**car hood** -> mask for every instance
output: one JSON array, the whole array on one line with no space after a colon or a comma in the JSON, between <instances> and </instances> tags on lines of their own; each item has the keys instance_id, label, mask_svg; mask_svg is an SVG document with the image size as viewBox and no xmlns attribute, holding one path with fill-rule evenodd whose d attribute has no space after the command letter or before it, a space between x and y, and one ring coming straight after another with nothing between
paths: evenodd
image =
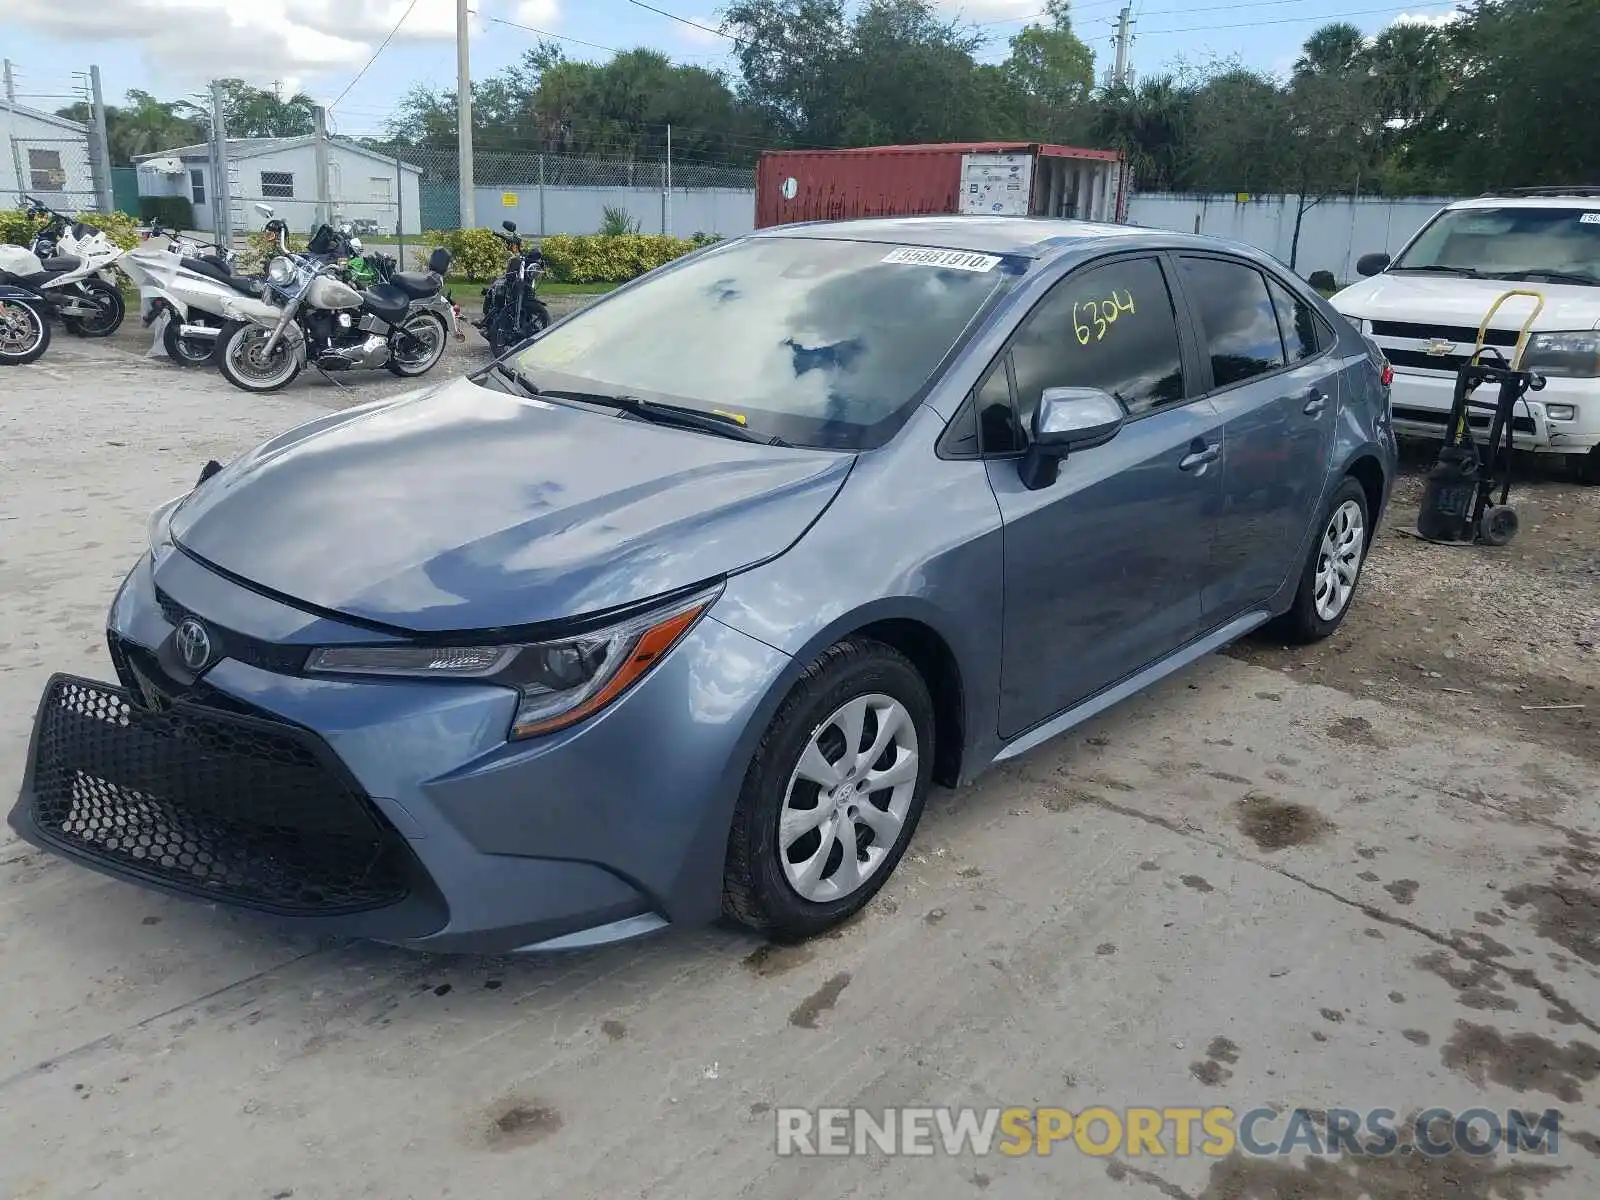
<instances>
[{"instance_id":1,"label":"car hood","mask_svg":"<svg viewBox=\"0 0 1600 1200\"><path fill-rule=\"evenodd\" d=\"M748 443L510 395L463 380L324 417L249 452L197 488L172 516L172 535L184 551L248 583L315 607L405 630L424 632L483 630L550 621L600 611L678 589L774 557L794 543L836 494L854 458L846 454Z\"/></svg>"},{"instance_id":2,"label":"car hood","mask_svg":"<svg viewBox=\"0 0 1600 1200\"><path fill-rule=\"evenodd\" d=\"M1539 290L1546 303L1533 327L1537 331L1586 330L1600 326L1600 288L1580 285L1474 279L1458 276L1383 273L1352 285L1336 293L1329 302L1345 317L1357 320L1387 320L1477 328L1497 298L1509 289ZM1535 302L1521 297L1507 300L1495 317L1496 328L1519 330Z\"/></svg>"}]
</instances>

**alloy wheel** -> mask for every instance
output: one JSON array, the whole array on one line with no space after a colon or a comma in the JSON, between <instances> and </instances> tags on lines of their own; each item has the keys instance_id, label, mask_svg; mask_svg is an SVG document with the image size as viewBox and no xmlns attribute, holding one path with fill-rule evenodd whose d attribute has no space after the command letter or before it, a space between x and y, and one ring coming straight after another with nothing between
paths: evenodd
<instances>
[{"instance_id":1,"label":"alloy wheel","mask_svg":"<svg viewBox=\"0 0 1600 1200\"><path fill-rule=\"evenodd\" d=\"M33 351L43 336L43 321L32 309L22 304L0 301L0 354L9 357L20 357Z\"/></svg>"},{"instance_id":2,"label":"alloy wheel","mask_svg":"<svg viewBox=\"0 0 1600 1200\"><path fill-rule=\"evenodd\" d=\"M919 777L919 747L915 723L905 706L890 696L875 693L850 699L813 730L788 782L779 816L777 850L787 883L804 899L818 903L837 901L857 891L887 859L901 837Z\"/></svg>"},{"instance_id":3,"label":"alloy wheel","mask_svg":"<svg viewBox=\"0 0 1600 1200\"><path fill-rule=\"evenodd\" d=\"M1343 612L1354 592L1365 547L1364 519L1360 505L1353 500L1345 500L1331 514L1320 542L1315 578L1314 604L1319 617L1326 621L1334 620Z\"/></svg>"}]
</instances>

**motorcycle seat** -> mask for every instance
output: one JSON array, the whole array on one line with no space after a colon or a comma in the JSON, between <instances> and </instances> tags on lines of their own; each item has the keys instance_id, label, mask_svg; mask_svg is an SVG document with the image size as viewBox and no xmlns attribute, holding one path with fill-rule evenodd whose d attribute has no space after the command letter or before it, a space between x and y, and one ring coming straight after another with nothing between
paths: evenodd
<instances>
[{"instance_id":1,"label":"motorcycle seat","mask_svg":"<svg viewBox=\"0 0 1600 1200\"><path fill-rule=\"evenodd\" d=\"M253 295L256 289L250 280L244 277L234 275L226 266L216 259L185 257L180 261L183 268L210 278L244 294Z\"/></svg>"},{"instance_id":2,"label":"motorcycle seat","mask_svg":"<svg viewBox=\"0 0 1600 1200\"><path fill-rule=\"evenodd\" d=\"M403 289L392 284L386 283L361 292L362 299L367 308L381 319L392 324L399 320L405 313L412 299Z\"/></svg>"},{"instance_id":3,"label":"motorcycle seat","mask_svg":"<svg viewBox=\"0 0 1600 1200\"><path fill-rule=\"evenodd\" d=\"M428 272L398 272L391 276L390 283L410 298L425 298L436 294L441 290L442 282L438 276Z\"/></svg>"}]
</instances>

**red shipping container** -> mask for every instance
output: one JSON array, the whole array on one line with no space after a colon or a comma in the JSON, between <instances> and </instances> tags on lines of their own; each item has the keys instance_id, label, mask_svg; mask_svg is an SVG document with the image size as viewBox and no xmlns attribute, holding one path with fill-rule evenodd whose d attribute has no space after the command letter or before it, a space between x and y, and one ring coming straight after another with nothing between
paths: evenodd
<instances>
[{"instance_id":1,"label":"red shipping container","mask_svg":"<svg viewBox=\"0 0 1600 1200\"><path fill-rule=\"evenodd\" d=\"M839 150L764 151L757 165L756 228L801 221L935 214L982 213L1074 217L1105 222L1125 219L1129 172L1119 152L1020 142L975 142L871 147Z\"/></svg>"}]
</instances>

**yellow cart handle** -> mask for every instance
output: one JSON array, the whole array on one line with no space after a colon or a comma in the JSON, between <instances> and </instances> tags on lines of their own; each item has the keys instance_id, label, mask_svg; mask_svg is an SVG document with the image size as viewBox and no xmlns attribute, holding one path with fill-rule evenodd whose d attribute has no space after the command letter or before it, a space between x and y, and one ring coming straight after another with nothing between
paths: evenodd
<instances>
[{"instance_id":1,"label":"yellow cart handle","mask_svg":"<svg viewBox=\"0 0 1600 1200\"><path fill-rule=\"evenodd\" d=\"M1525 289L1512 289L1501 294L1487 312L1478 330L1475 347L1468 361L1475 364L1478 356L1486 347L1485 339L1490 323L1500 307L1508 300L1514 297L1529 297L1537 302L1522 325L1511 361L1511 370L1520 369L1521 360L1534 323L1545 305L1545 297L1540 291Z\"/></svg>"}]
</instances>

